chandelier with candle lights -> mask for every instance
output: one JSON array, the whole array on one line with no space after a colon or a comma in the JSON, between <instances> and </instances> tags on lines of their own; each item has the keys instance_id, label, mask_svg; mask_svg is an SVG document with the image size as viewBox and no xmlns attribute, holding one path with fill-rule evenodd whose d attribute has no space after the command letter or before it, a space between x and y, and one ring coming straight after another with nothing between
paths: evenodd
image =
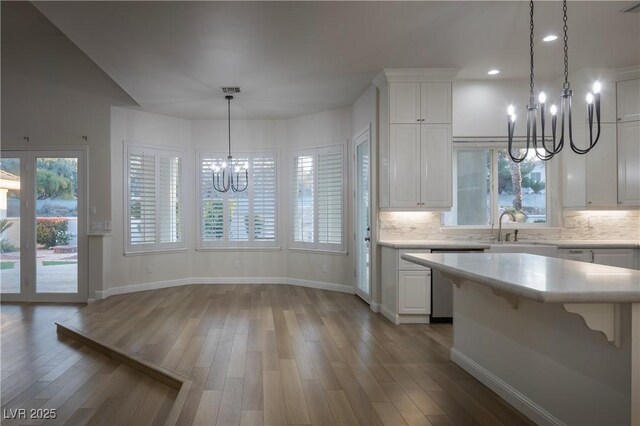
<instances>
[{"instance_id":1,"label":"chandelier with candle lights","mask_svg":"<svg viewBox=\"0 0 640 426\"><path fill-rule=\"evenodd\" d=\"M230 190L233 192L244 192L248 187L248 163L234 165L233 158L231 154L231 133L230 110L230 101L234 98L230 94L224 97L228 103L228 144L229 148L228 152L227 161L223 161L220 165L213 165L212 170L213 186L215 190L222 193L226 193ZM241 175L244 175L244 187L241 183Z\"/></svg>"},{"instance_id":2,"label":"chandelier with candle lights","mask_svg":"<svg viewBox=\"0 0 640 426\"><path fill-rule=\"evenodd\" d=\"M551 117L551 138L545 137L546 105L546 93L540 92L538 96L538 104L535 103L534 76L534 2L530 0L530 98L527 107L526 148L522 156L515 156L512 149L516 118L515 109L513 105L508 106L508 154L514 162L521 163L527 156L530 145L534 150L535 154L541 161L548 161L563 149L565 139L565 122L568 129L569 142L572 150L578 154L585 154L595 147L599 139L601 127L600 118L600 98L601 84L596 81L593 85L592 92L587 93L586 98L589 129L589 147L581 148L574 144L572 130L572 92L568 78L568 36L567 13L567 1L563 0L564 62L564 81L563 88L559 97L560 109L560 136L557 140L558 107L553 103L549 109ZM538 142L537 126L538 111L540 115L541 138ZM594 136L594 110L595 108L596 130Z\"/></svg>"}]
</instances>

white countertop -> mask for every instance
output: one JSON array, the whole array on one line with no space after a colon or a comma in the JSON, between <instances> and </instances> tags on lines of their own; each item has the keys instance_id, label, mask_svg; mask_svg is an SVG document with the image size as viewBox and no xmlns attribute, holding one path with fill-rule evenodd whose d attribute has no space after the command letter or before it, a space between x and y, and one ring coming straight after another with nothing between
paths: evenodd
<instances>
[{"instance_id":1,"label":"white countertop","mask_svg":"<svg viewBox=\"0 0 640 426\"><path fill-rule=\"evenodd\" d=\"M593 303L604 302L617 303L640 302L640 271L628 269L528 254L508 253L413 253L401 255L403 259L432 268L518 296L525 297L539 302L556 303L589 302Z\"/></svg>"},{"instance_id":2,"label":"white countertop","mask_svg":"<svg viewBox=\"0 0 640 426\"><path fill-rule=\"evenodd\" d=\"M377 242L381 246L397 249L445 249L468 248L489 249L492 243L484 241L448 240L409 240L405 241L397 240L382 240ZM552 245L562 249L596 249L600 248L607 249L626 248L635 249L640 248L640 241L626 240L519 240L516 244ZM503 245L508 245L511 243L507 243Z\"/></svg>"}]
</instances>

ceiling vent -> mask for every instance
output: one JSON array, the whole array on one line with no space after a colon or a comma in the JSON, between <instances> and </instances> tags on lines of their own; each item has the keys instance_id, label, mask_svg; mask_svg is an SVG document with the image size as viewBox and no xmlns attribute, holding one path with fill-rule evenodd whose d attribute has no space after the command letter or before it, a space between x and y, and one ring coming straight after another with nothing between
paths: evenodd
<instances>
[{"instance_id":1,"label":"ceiling vent","mask_svg":"<svg viewBox=\"0 0 640 426\"><path fill-rule=\"evenodd\" d=\"M224 94L235 94L240 93L240 87L223 87L221 88Z\"/></svg>"},{"instance_id":2,"label":"ceiling vent","mask_svg":"<svg viewBox=\"0 0 640 426\"><path fill-rule=\"evenodd\" d=\"M640 2L636 1L627 5L620 10L620 12L627 13L636 13L636 14L640 13Z\"/></svg>"}]
</instances>

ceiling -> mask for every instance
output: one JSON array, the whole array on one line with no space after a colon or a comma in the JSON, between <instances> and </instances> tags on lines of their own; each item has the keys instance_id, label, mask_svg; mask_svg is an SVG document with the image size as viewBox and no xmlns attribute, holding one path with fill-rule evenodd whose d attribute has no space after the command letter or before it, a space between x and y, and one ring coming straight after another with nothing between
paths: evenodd
<instances>
[{"instance_id":1,"label":"ceiling","mask_svg":"<svg viewBox=\"0 0 640 426\"><path fill-rule=\"evenodd\" d=\"M286 118L351 105L383 67L448 67L461 69L458 78L487 78L487 69L498 68L503 71L497 78L526 78L528 74L528 2L484 2L480 1L420 2L46 2L33 3L41 12L133 98L146 111L193 119L226 118L226 105L220 90L220 86L239 85L243 91L233 103L234 118ZM640 15L619 13L628 2L569 2L570 69L632 66L640 63ZM562 23L561 2L536 2L536 74L542 78L558 78L562 72L562 38L551 44L538 41L549 33L560 34Z\"/></svg>"}]
</instances>

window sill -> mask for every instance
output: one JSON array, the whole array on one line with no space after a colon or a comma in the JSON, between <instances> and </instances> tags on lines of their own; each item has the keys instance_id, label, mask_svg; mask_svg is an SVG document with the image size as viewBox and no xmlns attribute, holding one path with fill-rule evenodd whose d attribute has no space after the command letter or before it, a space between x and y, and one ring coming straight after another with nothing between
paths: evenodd
<instances>
[{"instance_id":1,"label":"window sill","mask_svg":"<svg viewBox=\"0 0 640 426\"><path fill-rule=\"evenodd\" d=\"M166 249L135 251L127 251L123 252L124 256L128 257L129 256L150 255L161 254L167 254L176 253L187 252L191 249L184 247L186 248L170 249Z\"/></svg>"},{"instance_id":2,"label":"window sill","mask_svg":"<svg viewBox=\"0 0 640 426\"><path fill-rule=\"evenodd\" d=\"M289 247L289 251L305 253L320 254L329 255L346 256L348 255L348 251L343 251L325 250L319 249L303 248Z\"/></svg>"},{"instance_id":3,"label":"window sill","mask_svg":"<svg viewBox=\"0 0 640 426\"><path fill-rule=\"evenodd\" d=\"M195 248L196 252L205 252L228 251L281 251L281 247L276 247L205 247Z\"/></svg>"}]
</instances>

